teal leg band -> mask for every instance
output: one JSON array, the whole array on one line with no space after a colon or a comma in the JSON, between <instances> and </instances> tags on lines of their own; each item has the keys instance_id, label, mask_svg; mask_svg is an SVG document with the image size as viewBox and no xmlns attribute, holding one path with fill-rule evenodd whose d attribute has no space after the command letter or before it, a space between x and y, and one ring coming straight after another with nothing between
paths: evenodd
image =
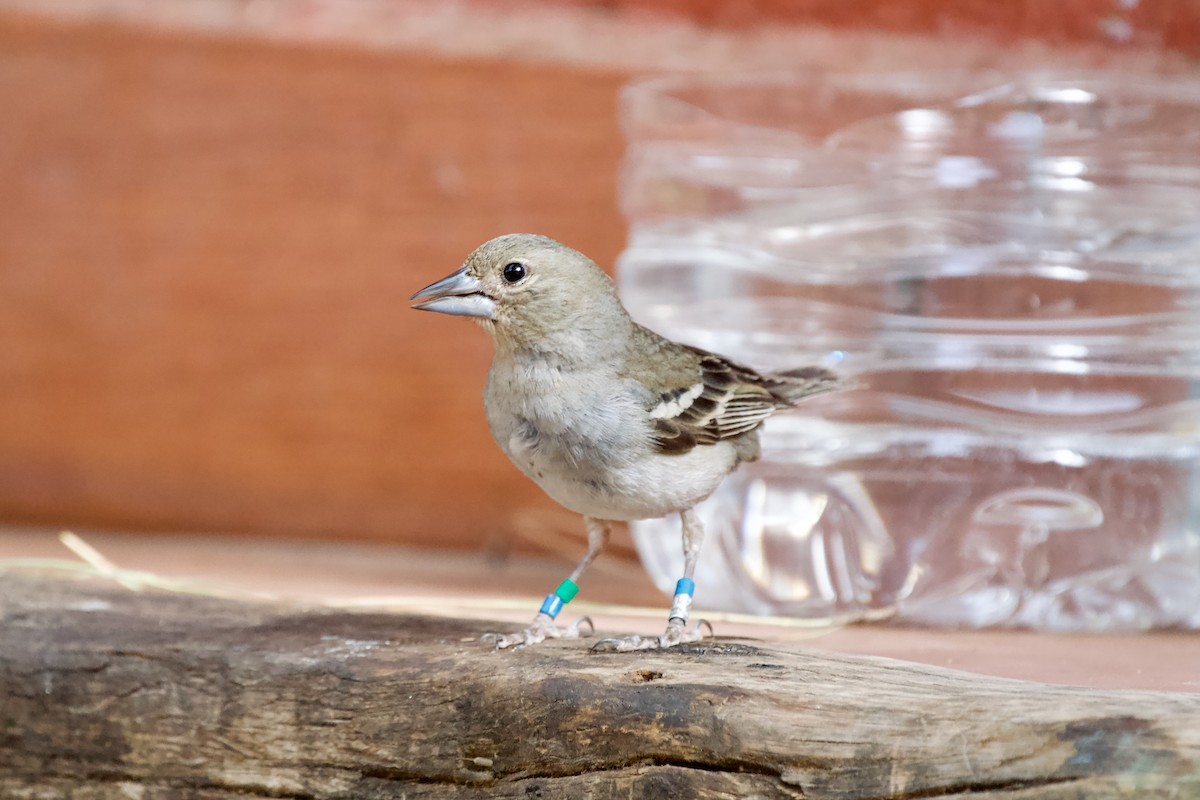
<instances>
[{"instance_id":1,"label":"teal leg band","mask_svg":"<svg viewBox=\"0 0 1200 800\"><path fill-rule=\"evenodd\" d=\"M561 583L553 593L546 596L540 608L540 613L546 614L552 618L556 618L565 604L570 602L578 594L579 588L569 577Z\"/></svg>"}]
</instances>

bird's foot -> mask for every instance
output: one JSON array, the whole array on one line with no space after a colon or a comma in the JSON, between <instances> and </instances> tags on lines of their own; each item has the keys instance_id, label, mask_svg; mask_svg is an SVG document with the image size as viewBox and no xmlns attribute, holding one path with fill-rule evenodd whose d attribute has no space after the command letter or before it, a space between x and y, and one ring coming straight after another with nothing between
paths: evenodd
<instances>
[{"instance_id":1,"label":"bird's foot","mask_svg":"<svg viewBox=\"0 0 1200 800\"><path fill-rule=\"evenodd\" d=\"M594 625L589 617L581 617L570 626L562 627L556 625L553 618L544 613L539 613L531 624L522 631L510 634L487 633L481 637L483 641L494 643L497 650L535 645L549 638L579 638L594 632ZM582 629L586 627L586 634Z\"/></svg>"},{"instance_id":2,"label":"bird's foot","mask_svg":"<svg viewBox=\"0 0 1200 800\"><path fill-rule=\"evenodd\" d=\"M643 637L636 635L600 640L590 649L594 652L629 652L645 650L670 648L677 645L695 642L703 639L705 629L710 637L714 635L711 625L706 620L700 620L688 630L684 621L673 618L669 622L666 630L663 635L656 637Z\"/></svg>"}]
</instances>

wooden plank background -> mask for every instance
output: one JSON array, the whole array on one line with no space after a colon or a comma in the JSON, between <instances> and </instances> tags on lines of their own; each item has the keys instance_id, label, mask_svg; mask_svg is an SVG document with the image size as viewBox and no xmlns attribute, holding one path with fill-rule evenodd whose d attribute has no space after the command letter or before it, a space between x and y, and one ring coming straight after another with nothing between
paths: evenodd
<instances>
[{"instance_id":1,"label":"wooden plank background","mask_svg":"<svg viewBox=\"0 0 1200 800\"><path fill-rule=\"evenodd\" d=\"M774 53L778 63L830 68L939 65L953 61L979 66L1109 63L1143 69L1190 69L1194 36L1164 55L1168 22L1195 34L1194 4L1140 31L1149 49L1111 49L1111 37L1078 36L1074 49L1010 39L1030 32L1033 18L993 41L947 41L796 30L792 40L773 29L723 39L703 26L778 22L775 5L753 4L747 20L701 3L674 29L693 50L644 39L642 14L618 2L599 9L552 3L580 16L576 41L548 41L575 61L548 64L534 32L520 42L489 40L487 57L336 44L290 43L82 19L30 17L12 10L30 3L0 2L0 394L0 522L391 538L436 545L504 544L525 525L577 525L504 461L486 430L478 397L491 349L482 333L460 321L408 311L411 291L455 269L472 246L498 233L528 229L561 238L610 265L624 239L614 194L623 146L615 114L618 88L645 65L688 63L696 69L737 66L741 54ZM629 32L627 52L603 50L623 29ZM478 26L448 50L488 38ZM657 11L682 13L664 1Z\"/></svg>"},{"instance_id":2,"label":"wooden plank background","mask_svg":"<svg viewBox=\"0 0 1200 800\"><path fill-rule=\"evenodd\" d=\"M551 71L498 63L443 64L412 57L323 51L143 34L115 28L63 28L0 21L0 103L8 118L0 128L0 486L0 513L5 519L116 526L404 535L438 543L510 526L494 510L550 504L495 451L481 413L479 396L491 345L472 325L407 309L410 293L456 268L475 243L513 229L544 231L611 260L622 242L613 189L621 146L615 127L615 93L624 77ZM570 169L572 191L547 193Z\"/></svg>"}]
</instances>

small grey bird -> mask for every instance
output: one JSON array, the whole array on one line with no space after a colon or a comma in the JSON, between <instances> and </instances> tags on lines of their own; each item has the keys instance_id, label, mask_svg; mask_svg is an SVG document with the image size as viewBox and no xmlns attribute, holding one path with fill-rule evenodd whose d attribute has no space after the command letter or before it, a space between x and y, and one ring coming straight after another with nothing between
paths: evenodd
<instances>
[{"instance_id":1,"label":"small grey bird","mask_svg":"<svg viewBox=\"0 0 1200 800\"><path fill-rule=\"evenodd\" d=\"M460 270L412 295L414 308L473 318L490 334L496 351L484 389L484 409L494 439L511 461L558 503L584 516L589 550L574 571L545 601L531 624L521 632L494 637L498 648L536 644L548 637L579 636L579 624L560 629L554 619L578 591L576 582L609 540L611 522L681 514L685 564L664 635L650 638L636 636L602 641L595 648L621 651L666 647L701 639L700 624L687 628L703 528L693 507L712 493L723 478L743 462L759 457L758 426L775 411L840 386L834 372L816 366L766 375L704 350L670 341L633 321L619 300L611 279L588 257L552 239L532 234L510 234L489 240L469 255Z\"/></svg>"}]
</instances>

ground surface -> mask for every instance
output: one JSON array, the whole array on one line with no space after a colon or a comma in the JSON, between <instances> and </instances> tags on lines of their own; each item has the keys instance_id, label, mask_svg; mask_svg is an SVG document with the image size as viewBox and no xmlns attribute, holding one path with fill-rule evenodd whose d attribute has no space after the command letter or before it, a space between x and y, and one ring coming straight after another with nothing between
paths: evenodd
<instances>
[{"instance_id":1,"label":"ground surface","mask_svg":"<svg viewBox=\"0 0 1200 800\"><path fill-rule=\"evenodd\" d=\"M529 620L541 599L570 570L569 553L559 557L519 556L500 563L481 556L358 543L296 542L211 536L156 536L84 532L84 539L121 568L150 571L170 579L194 579L207 586L302 600L504 620L517 627ZM1022 631L945 632L881 625L822 628L800 627L781 621L755 623L706 615L701 601L696 614L712 617L721 637L743 636L775 644L798 644L831 652L883 656L988 675L1101 688L1200 692L1200 633L1160 632L1143 635L1048 635ZM602 631L658 632L669 603L652 585L638 565L602 557L582 585L582 593L569 609L591 614ZM58 540L56 530L0 529L0 567L8 559L32 557L77 560Z\"/></svg>"}]
</instances>

